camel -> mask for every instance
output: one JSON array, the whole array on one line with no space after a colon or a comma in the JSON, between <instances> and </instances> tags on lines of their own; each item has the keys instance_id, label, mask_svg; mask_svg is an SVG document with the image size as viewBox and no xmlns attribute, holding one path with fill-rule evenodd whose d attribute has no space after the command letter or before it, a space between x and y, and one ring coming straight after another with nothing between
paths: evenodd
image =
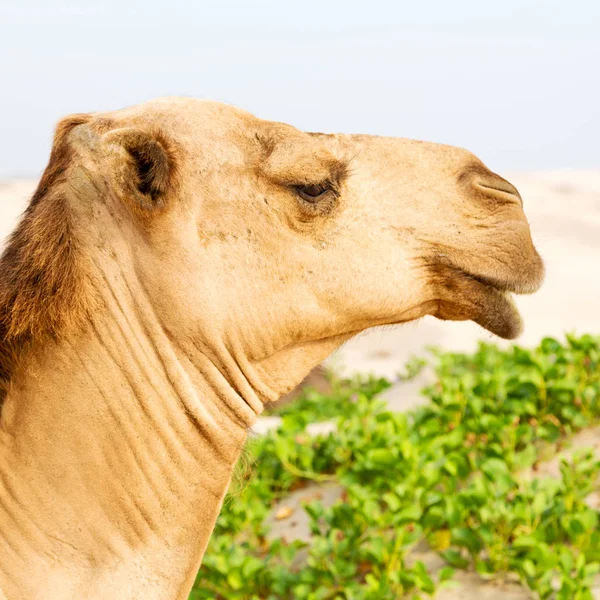
<instances>
[{"instance_id":1,"label":"camel","mask_svg":"<svg viewBox=\"0 0 600 600\"><path fill-rule=\"evenodd\" d=\"M304 133L286 124L262 120L228 104L171 97L113 112L73 115L58 123L48 166L0 261L0 372L2 407L0 426L0 588L7 599L160 599L187 598L249 430L267 403L288 392L347 339L371 326L406 323L430 314L441 319L472 320L501 338L517 337L522 323L511 294L535 292L543 281L544 265L534 246L519 191L466 150L433 143L365 135Z\"/></svg>"}]
</instances>

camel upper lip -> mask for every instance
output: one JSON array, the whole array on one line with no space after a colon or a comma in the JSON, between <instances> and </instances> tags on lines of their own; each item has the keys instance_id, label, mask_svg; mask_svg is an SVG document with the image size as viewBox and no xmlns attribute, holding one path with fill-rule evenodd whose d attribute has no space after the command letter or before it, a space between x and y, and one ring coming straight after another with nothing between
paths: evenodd
<instances>
[{"instance_id":1,"label":"camel upper lip","mask_svg":"<svg viewBox=\"0 0 600 600\"><path fill-rule=\"evenodd\" d=\"M475 274L466 270L458 268L457 270L463 275L468 277L474 281L486 286L502 292L508 292L518 294L523 293L518 289L516 288L508 282L499 280L488 276Z\"/></svg>"},{"instance_id":2,"label":"camel upper lip","mask_svg":"<svg viewBox=\"0 0 600 600\"><path fill-rule=\"evenodd\" d=\"M524 294L533 292L538 286L536 285L534 290L532 285L525 285L520 281L517 282L505 280L482 274L475 273L457 265L445 263L445 267L456 276L469 279L486 287L491 288L497 291L518 294Z\"/></svg>"},{"instance_id":3,"label":"camel upper lip","mask_svg":"<svg viewBox=\"0 0 600 600\"><path fill-rule=\"evenodd\" d=\"M542 285L545 275L545 271L543 263L537 254L529 264L517 265L511 270L503 269L505 275L500 277L483 273L477 273L453 261L447 260L438 260L437 264L441 266L460 277L466 277L480 284L502 292L508 292L519 295L530 294L536 292Z\"/></svg>"},{"instance_id":4,"label":"camel upper lip","mask_svg":"<svg viewBox=\"0 0 600 600\"><path fill-rule=\"evenodd\" d=\"M512 279L501 279L494 277L480 274L476 274L464 269L458 269L464 275L481 284L501 292L507 292L519 295L531 294L535 292L541 287L544 277L543 268L540 275L531 279L520 278L516 276Z\"/></svg>"}]
</instances>

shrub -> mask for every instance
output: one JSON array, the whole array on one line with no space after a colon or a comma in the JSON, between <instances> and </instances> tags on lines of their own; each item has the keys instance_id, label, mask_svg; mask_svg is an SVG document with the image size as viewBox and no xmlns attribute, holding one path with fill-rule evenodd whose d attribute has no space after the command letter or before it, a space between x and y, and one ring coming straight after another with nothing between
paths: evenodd
<instances>
[{"instance_id":1,"label":"shrub","mask_svg":"<svg viewBox=\"0 0 600 600\"><path fill-rule=\"evenodd\" d=\"M257 600L376 600L427 596L451 580L455 569L474 569L484 578L512 573L544 600L556 592L558 600L590 600L592 579L600 569L600 532L597 512L584 502L597 483L600 465L591 452L580 452L561 462L559 478L535 475L541 461L560 451L569 435L598 421L600 415L600 338L568 336L564 344L548 337L531 352L516 346L505 351L483 343L475 354L435 353L436 383L425 391L429 404L408 414L389 412L376 395L391 383L371 377L336 382L330 398L308 390L298 402L284 408L281 428L249 443L253 472L241 490L228 496L190 599ZM265 520L275 503L291 491L312 482L337 482L344 489L341 499L329 508L314 500L304 507L310 518L312 536L310 544L269 539ZM410 551L423 542L441 555L447 565L434 577L421 562L409 560ZM333 409L337 415L337 433L312 437L305 430L315 417L328 418Z\"/></svg>"}]
</instances>

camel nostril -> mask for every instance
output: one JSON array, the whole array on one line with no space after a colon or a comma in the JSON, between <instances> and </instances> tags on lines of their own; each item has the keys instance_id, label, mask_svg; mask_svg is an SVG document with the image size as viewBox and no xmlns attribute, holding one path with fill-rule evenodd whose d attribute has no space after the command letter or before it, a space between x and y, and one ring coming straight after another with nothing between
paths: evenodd
<instances>
[{"instance_id":1,"label":"camel nostril","mask_svg":"<svg viewBox=\"0 0 600 600\"><path fill-rule=\"evenodd\" d=\"M520 205L523 206L523 202L521 196L516 187L506 180L499 176L490 173L490 175L485 177L480 176L474 183L475 187L488 195L491 195L499 198L513 201L517 200Z\"/></svg>"},{"instance_id":2,"label":"camel nostril","mask_svg":"<svg viewBox=\"0 0 600 600\"><path fill-rule=\"evenodd\" d=\"M516 187L500 176L491 171L481 163L473 163L462 169L459 175L458 180L461 185L465 185L469 188L475 188L480 194L507 202L517 203L523 208L523 201Z\"/></svg>"}]
</instances>

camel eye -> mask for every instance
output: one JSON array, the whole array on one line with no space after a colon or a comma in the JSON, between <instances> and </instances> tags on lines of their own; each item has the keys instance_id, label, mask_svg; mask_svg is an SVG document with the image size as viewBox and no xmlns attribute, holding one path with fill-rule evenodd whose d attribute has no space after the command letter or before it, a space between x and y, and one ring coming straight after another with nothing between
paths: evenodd
<instances>
[{"instance_id":1,"label":"camel eye","mask_svg":"<svg viewBox=\"0 0 600 600\"><path fill-rule=\"evenodd\" d=\"M331 189L327 184L324 183L320 184L313 184L297 186L297 191L301 198L309 202L314 202L318 200L323 196L327 194Z\"/></svg>"}]
</instances>

